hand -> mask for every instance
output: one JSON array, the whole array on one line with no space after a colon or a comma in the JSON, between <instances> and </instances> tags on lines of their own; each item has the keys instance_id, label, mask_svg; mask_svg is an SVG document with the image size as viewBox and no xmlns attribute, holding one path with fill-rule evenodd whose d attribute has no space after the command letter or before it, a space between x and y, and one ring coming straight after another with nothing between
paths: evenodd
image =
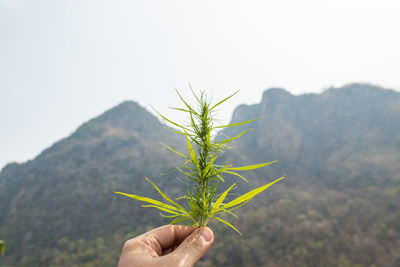
<instances>
[{"instance_id":1,"label":"hand","mask_svg":"<svg viewBox=\"0 0 400 267\"><path fill-rule=\"evenodd\" d=\"M189 226L167 225L152 230L132 239L126 241L123 247L119 262L118 267L127 267L140 266L153 267L168 266L191 267L204 255L213 242L214 236L210 228L204 227L199 229Z\"/></svg>"}]
</instances>

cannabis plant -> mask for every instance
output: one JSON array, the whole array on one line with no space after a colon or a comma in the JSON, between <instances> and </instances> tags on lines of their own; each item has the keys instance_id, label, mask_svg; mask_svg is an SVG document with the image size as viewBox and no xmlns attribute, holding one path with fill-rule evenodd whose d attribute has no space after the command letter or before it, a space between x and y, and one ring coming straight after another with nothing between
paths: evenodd
<instances>
[{"instance_id":1,"label":"cannabis plant","mask_svg":"<svg viewBox=\"0 0 400 267\"><path fill-rule=\"evenodd\" d=\"M218 125L214 117L216 109L239 91L212 105L204 92L197 94L192 91L198 105L189 105L185 99L176 91L183 104L183 108L172 108L178 111L187 113L188 124L179 124L167 118L156 111L163 119L176 127L173 131L181 135L186 142L187 148L186 152L179 151L168 145L163 144L166 148L184 159L182 165L176 167L176 171L180 172L187 180L186 195L176 199L172 199L162 192L153 182L146 178L163 198L164 202L146 197L118 192L116 193L144 202L143 207L155 208L162 211L161 215L172 219L171 224L181 223L198 227L206 226L210 219L215 219L229 226L241 234L233 225L220 216L226 213L237 217L232 211L246 204L253 198L273 184L284 178L283 177L248 192L227 202L228 193L236 186L236 182L223 192L219 192L218 187L221 182L225 183L225 175L233 175L247 181L243 175L237 172L257 169L272 164L276 161L247 166L235 167L228 161L222 165L216 163L218 157L223 151L232 148L228 145L251 129L245 130L233 137L227 137L221 140L214 138L219 134L221 129L238 126L249 123L258 119L225 125Z\"/></svg>"}]
</instances>

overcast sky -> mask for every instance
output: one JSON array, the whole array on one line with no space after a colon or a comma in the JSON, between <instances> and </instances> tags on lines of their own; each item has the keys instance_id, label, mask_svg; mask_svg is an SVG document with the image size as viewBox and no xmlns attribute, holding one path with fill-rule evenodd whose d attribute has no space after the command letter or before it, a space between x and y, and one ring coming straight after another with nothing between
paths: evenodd
<instances>
[{"instance_id":1,"label":"overcast sky","mask_svg":"<svg viewBox=\"0 0 400 267\"><path fill-rule=\"evenodd\" d=\"M235 106L242 103L258 103L264 90L271 87L282 87L295 94L321 91L325 88L353 82L366 82L400 90L400 1L338 0L249 1L133 0L0 0L0 168L12 161L23 162L36 156L44 149L73 132L79 125L125 100L135 100L148 109L150 104L173 117L166 107L178 104L173 89L175 86L188 96L188 81L196 89L205 90L217 100L238 89L240 93L221 110L221 118L228 120Z\"/></svg>"}]
</instances>

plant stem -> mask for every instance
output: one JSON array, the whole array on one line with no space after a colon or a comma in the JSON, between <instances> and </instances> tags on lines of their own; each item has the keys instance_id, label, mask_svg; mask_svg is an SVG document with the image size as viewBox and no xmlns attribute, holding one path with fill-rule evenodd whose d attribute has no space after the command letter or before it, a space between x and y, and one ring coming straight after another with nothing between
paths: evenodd
<instances>
[{"instance_id":1,"label":"plant stem","mask_svg":"<svg viewBox=\"0 0 400 267\"><path fill-rule=\"evenodd\" d=\"M198 141L197 149L199 154L199 165L200 169L199 178L199 186L202 206L201 211L199 223L201 228L207 224L207 219L209 216L209 191L208 178L206 171L207 166L210 160L210 138L212 126L210 125L211 121L209 107L202 94L200 103L199 124L197 135Z\"/></svg>"}]
</instances>

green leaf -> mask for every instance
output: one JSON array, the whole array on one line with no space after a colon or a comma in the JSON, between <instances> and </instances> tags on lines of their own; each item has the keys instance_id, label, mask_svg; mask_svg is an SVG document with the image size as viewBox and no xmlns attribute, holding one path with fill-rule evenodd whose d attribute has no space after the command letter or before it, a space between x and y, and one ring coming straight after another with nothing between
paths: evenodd
<instances>
[{"instance_id":1,"label":"green leaf","mask_svg":"<svg viewBox=\"0 0 400 267\"><path fill-rule=\"evenodd\" d=\"M175 90L181 100L189 110L191 114L195 114L198 115L198 113L186 102L180 94L178 90L175 87Z\"/></svg>"},{"instance_id":2,"label":"green leaf","mask_svg":"<svg viewBox=\"0 0 400 267\"><path fill-rule=\"evenodd\" d=\"M227 213L231 215L237 219L238 219L238 216L232 212L230 211L234 209L232 209L226 210L228 209L225 209L221 210L214 215L217 215Z\"/></svg>"},{"instance_id":3,"label":"green leaf","mask_svg":"<svg viewBox=\"0 0 400 267\"><path fill-rule=\"evenodd\" d=\"M215 142L222 145L224 144L227 144L238 138L244 134L245 133L249 131L254 130L255 129L249 129L242 131L242 132L235 136L231 138L226 139L219 141Z\"/></svg>"},{"instance_id":4,"label":"green leaf","mask_svg":"<svg viewBox=\"0 0 400 267\"><path fill-rule=\"evenodd\" d=\"M158 213L163 217L168 218L172 218L181 217L181 215L164 215L166 214Z\"/></svg>"},{"instance_id":5,"label":"green leaf","mask_svg":"<svg viewBox=\"0 0 400 267\"><path fill-rule=\"evenodd\" d=\"M187 159L187 156L182 153L181 153L177 151L171 147L161 142L162 145L171 151L186 159Z\"/></svg>"},{"instance_id":6,"label":"green leaf","mask_svg":"<svg viewBox=\"0 0 400 267\"><path fill-rule=\"evenodd\" d=\"M265 185L257 188L248 192L241 196L229 202L222 206L219 210L225 209L241 204L241 203L251 199L258 194L265 190L272 185L277 182L285 178L286 177L281 177L272 182Z\"/></svg>"},{"instance_id":7,"label":"green leaf","mask_svg":"<svg viewBox=\"0 0 400 267\"><path fill-rule=\"evenodd\" d=\"M184 133L174 129L170 127L163 127L171 131L181 135L184 135Z\"/></svg>"},{"instance_id":8,"label":"green leaf","mask_svg":"<svg viewBox=\"0 0 400 267\"><path fill-rule=\"evenodd\" d=\"M214 108L218 106L227 100L232 97L240 91L241 90L237 90L236 92L231 95L220 101L212 107L211 106L210 111L214 109Z\"/></svg>"},{"instance_id":9,"label":"green leaf","mask_svg":"<svg viewBox=\"0 0 400 267\"><path fill-rule=\"evenodd\" d=\"M242 236L243 236L242 233L231 224L228 222L218 217L214 216L213 218L217 219L218 220L227 225L233 229L237 232Z\"/></svg>"},{"instance_id":10,"label":"green leaf","mask_svg":"<svg viewBox=\"0 0 400 267\"><path fill-rule=\"evenodd\" d=\"M172 220L169 224L175 224L186 221L191 220L191 218L185 217L183 218L177 218Z\"/></svg>"},{"instance_id":11,"label":"green leaf","mask_svg":"<svg viewBox=\"0 0 400 267\"><path fill-rule=\"evenodd\" d=\"M189 84L189 88L190 88L192 93L196 99L198 103L199 102L200 103L201 102L197 95L195 93L190 83Z\"/></svg>"},{"instance_id":12,"label":"green leaf","mask_svg":"<svg viewBox=\"0 0 400 267\"><path fill-rule=\"evenodd\" d=\"M223 171L223 173L226 173L237 176L244 180L244 181L248 182L248 180L241 175L237 173L229 171Z\"/></svg>"},{"instance_id":13,"label":"green leaf","mask_svg":"<svg viewBox=\"0 0 400 267\"><path fill-rule=\"evenodd\" d=\"M204 174L208 174L206 173L213 167L213 163L216 159L218 157L215 153L213 156L214 157L212 157L207 165L204 170Z\"/></svg>"},{"instance_id":14,"label":"green leaf","mask_svg":"<svg viewBox=\"0 0 400 267\"><path fill-rule=\"evenodd\" d=\"M176 215L184 215L181 213L179 213L166 208L155 205L142 205L142 207L151 207L156 208L165 212L170 213Z\"/></svg>"},{"instance_id":15,"label":"green leaf","mask_svg":"<svg viewBox=\"0 0 400 267\"><path fill-rule=\"evenodd\" d=\"M183 166L179 166L178 168L182 168L182 169L184 168L189 170L192 176L197 177L196 175L198 175L190 166L186 165L182 165ZM186 164L189 162L187 160Z\"/></svg>"},{"instance_id":16,"label":"green leaf","mask_svg":"<svg viewBox=\"0 0 400 267\"><path fill-rule=\"evenodd\" d=\"M185 134L186 138L186 139L189 152L193 162L197 169L199 173L200 176L201 174L201 172L197 158L193 148L190 142L187 133L186 136Z\"/></svg>"},{"instance_id":17,"label":"green leaf","mask_svg":"<svg viewBox=\"0 0 400 267\"><path fill-rule=\"evenodd\" d=\"M152 107L153 110L161 117L166 121L178 127L179 128L181 128L187 131L191 131L191 130L170 120L164 116L155 109Z\"/></svg>"},{"instance_id":18,"label":"green leaf","mask_svg":"<svg viewBox=\"0 0 400 267\"><path fill-rule=\"evenodd\" d=\"M214 128L223 128L237 126L243 125L257 120L263 118L261 117L258 118L242 122L231 124L227 125L217 126Z\"/></svg>"},{"instance_id":19,"label":"green leaf","mask_svg":"<svg viewBox=\"0 0 400 267\"><path fill-rule=\"evenodd\" d=\"M221 175L219 174L215 175L224 183L225 183L225 181Z\"/></svg>"},{"instance_id":20,"label":"green leaf","mask_svg":"<svg viewBox=\"0 0 400 267\"><path fill-rule=\"evenodd\" d=\"M169 107L171 109L180 111L188 113L191 111L186 110L181 108Z\"/></svg>"},{"instance_id":21,"label":"green leaf","mask_svg":"<svg viewBox=\"0 0 400 267\"><path fill-rule=\"evenodd\" d=\"M234 207L227 210L228 211L232 211L241 207L245 205L252 200L250 199L247 200L243 202L239 205L235 206Z\"/></svg>"},{"instance_id":22,"label":"green leaf","mask_svg":"<svg viewBox=\"0 0 400 267\"><path fill-rule=\"evenodd\" d=\"M215 184L210 194L212 197L213 195L214 196L219 184L220 180L218 180ZM211 196L211 201L212 199L212 198Z\"/></svg>"},{"instance_id":23,"label":"green leaf","mask_svg":"<svg viewBox=\"0 0 400 267\"><path fill-rule=\"evenodd\" d=\"M221 195L214 204L212 209L210 213L210 216L213 216L217 210L218 210L223 201L226 197L228 193L236 184L235 182L234 184L233 184L222 194Z\"/></svg>"},{"instance_id":24,"label":"green leaf","mask_svg":"<svg viewBox=\"0 0 400 267\"><path fill-rule=\"evenodd\" d=\"M195 176L182 170L181 168L177 167L175 168L184 175L191 180L195 181L196 183L197 181L197 179L195 179Z\"/></svg>"},{"instance_id":25,"label":"green leaf","mask_svg":"<svg viewBox=\"0 0 400 267\"><path fill-rule=\"evenodd\" d=\"M266 163L258 164L254 165L250 165L241 167L229 167L228 170L251 170L261 168L266 166L277 162L277 160L274 161L273 161Z\"/></svg>"},{"instance_id":26,"label":"green leaf","mask_svg":"<svg viewBox=\"0 0 400 267\"><path fill-rule=\"evenodd\" d=\"M119 192L113 192L116 194L124 195L124 196L135 199L140 201L149 203L166 208L171 210L175 210L175 211L179 210L179 209L175 207L168 204L166 204L157 200L152 199L147 197L144 197L136 195Z\"/></svg>"},{"instance_id":27,"label":"green leaf","mask_svg":"<svg viewBox=\"0 0 400 267\"><path fill-rule=\"evenodd\" d=\"M187 210L170 198L163 193L154 183L147 178L145 178L146 180L150 182L153 186L163 198L172 204L178 209L175 209L180 211L189 217L191 217Z\"/></svg>"}]
</instances>

